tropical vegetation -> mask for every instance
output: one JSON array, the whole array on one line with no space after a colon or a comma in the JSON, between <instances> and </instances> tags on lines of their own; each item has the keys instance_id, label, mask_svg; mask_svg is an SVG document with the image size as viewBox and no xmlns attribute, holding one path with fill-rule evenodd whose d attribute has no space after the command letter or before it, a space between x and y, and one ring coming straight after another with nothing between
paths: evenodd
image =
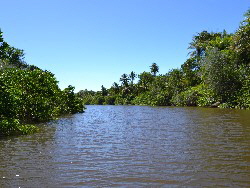
<instances>
[{"instance_id":1,"label":"tropical vegetation","mask_svg":"<svg viewBox=\"0 0 250 188\"><path fill-rule=\"evenodd\" d=\"M75 113L84 111L83 101L75 95L73 86L68 86L68 88L61 90L58 86L58 82L53 74L46 70L42 70L36 66L27 64L24 60L24 51L10 46L3 38L3 34L0 29L0 137L3 136L17 134L27 134L38 130L38 126L31 125L38 122L45 122L63 114Z\"/></svg>"},{"instance_id":2,"label":"tropical vegetation","mask_svg":"<svg viewBox=\"0 0 250 188\"><path fill-rule=\"evenodd\" d=\"M157 75L159 71L159 67L155 62L150 66L150 70L137 74L133 70L130 74L123 73L119 79L120 85L116 82L108 89L102 86L101 91L93 92L95 91L81 90L76 94L83 99L85 104L100 104L121 105L125 104L138 105L167 106L171 105L178 106L216 106L227 108L233 108L250 109L250 41L250 9L245 13L245 19L241 22L239 27L235 33L229 33L225 31L219 32L213 32L203 31L195 35L189 45L188 49L190 50L189 57L179 68L173 69L166 73ZM134 82L137 77L137 83Z\"/></svg>"}]
</instances>

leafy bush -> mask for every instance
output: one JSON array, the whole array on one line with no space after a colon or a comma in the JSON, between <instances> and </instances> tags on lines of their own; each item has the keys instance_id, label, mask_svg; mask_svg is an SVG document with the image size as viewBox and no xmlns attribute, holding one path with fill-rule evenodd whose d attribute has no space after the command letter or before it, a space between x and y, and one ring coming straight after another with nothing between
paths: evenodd
<instances>
[{"instance_id":1,"label":"leafy bush","mask_svg":"<svg viewBox=\"0 0 250 188\"><path fill-rule=\"evenodd\" d=\"M30 125L24 125L20 124L19 120L17 119L10 118L8 119L4 119L0 120L0 137L2 136L6 136L16 134L16 135L21 134L28 134L33 133L39 130L38 129L36 126Z\"/></svg>"},{"instance_id":2,"label":"leafy bush","mask_svg":"<svg viewBox=\"0 0 250 188\"><path fill-rule=\"evenodd\" d=\"M37 128L33 126L27 126L21 124L40 122L48 121L61 114L83 112L84 108L82 100L76 97L73 91L74 89L71 85L63 91L61 91L53 74L47 71L43 71L39 69L30 70L26 69L7 68L0 71L0 119L1 123L0 134L7 134L28 133L36 130Z\"/></svg>"},{"instance_id":3,"label":"leafy bush","mask_svg":"<svg viewBox=\"0 0 250 188\"><path fill-rule=\"evenodd\" d=\"M176 106L197 106L198 104L198 98L199 96L198 91L195 90L191 88L191 89L188 90L180 93L175 96L171 99L171 103Z\"/></svg>"},{"instance_id":4,"label":"leafy bush","mask_svg":"<svg viewBox=\"0 0 250 188\"><path fill-rule=\"evenodd\" d=\"M19 119L23 122L35 122L46 121L51 119L55 116L60 115L61 91L58 86L55 78L50 72L44 71L37 69L32 71L30 70L25 70L10 68L11 69L6 69L0 72L0 97L1 95L0 104L0 113L2 117L13 118Z\"/></svg>"},{"instance_id":5,"label":"leafy bush","mask_svg":"<svg viewBox=\"0 0 250 188\"><path fill-rule=\"evenodd\" d=\"M248 78L244 80L243 85L243 87L241 89L238 94L238 98L236 100L237 103L236 108L245 109L250 109L250 76L248 76Z\"/></svg>"},{"instance_id":6,"label":"leafy bush","mask_svg":"<svg viewBox=\"0 0 250 188\"><path fill-rule=\"evenodd\" d=\"M114 105L115 104L115 100L116 100L115 96L105 96L105 100L104 104L109 105Z\"/></svg>"},{"instance_id":7,"label":"leafy bush","mask_svg":"<svg viewBox=\"0 0 250 188\"><path fill-rule=\"evenodd\" d=\"M62 105L58 108L61 109L61 114L72 114L80 112L84 112L85 107L84 106L82 98L78 97L77 96L74 92L74 88L75 89L73 86L69 85L68 87L64 89L61 95L60 101L60 105Z\"/></svg>"},{"instance_id":8,"label":"leafy bush","mask_svg":"<svg viewBox=\"0 0 250 188\"><path fill-rule=\"evenodd\" d=\"M216 98L214 93L213 92L210 88L207 87L209 86L202 84L199 85L194 87L193 89L197 91L198 92L197 96L198 94L197 105L200 106L210 106L214 103L218 101L218 98Z\"/></svg>"},{"instance_id":9,"label":"leafy bush","mask_svg":"<svg viewBox=\"0 0 250 188\"><path fill-rule=\"evenodd\" d=\"M202 84L201 84L200 85L193 87L185 91L178 94L171 99L171 103L174 105L179 106L210 106L217 101L211 89L209 89L206 85Z\"/></svg>"},{"instance_id":10,"label":"leafy bush","mask_svg":"<svg viewBox=\"0 0 250 188\"><path fill-rule=\"evenodd\" d=\"M106 101L105 100L104 96L98 95L97 95L93 98L92 103L92 104L99 105L104 105L102 104Z\"/></svg>"},{"instance_id":11,"label":"leafy bush","mask_svg":"<svg viewBox=\"0 0 250 188\"><path fill-rule=\"evenodd\" d=\"M210 87L216 95L217 96L221 98L221 102L229 102L235 100L235 96L237 92L241 87L240 74L240 70L239 72L238 68L231 58L230 53L227 51L218 51L218 49L213 49L209 51L208 52L206 58L204 58L203 63L202 71L204 82L204 83L208 85L209 89Z\"/></svg>"},{"instance_id":12,"label":"leafy bush","mask_svg":"<svg viewBox=\"0 0 250 188\"><path fill-rule=\"evenodd\" d=\"M115 105L123 105L124 103L124 98L121 97L123 96L117 96L115 99Z\"/></svg>"},{"instance_id":13,"label":"leafy bush","mask_svg":"<svg viewBox=\"0 0 250 188\"><path fill-rule=\"evenodd\" d=\"M170 104L169 100L170 98L167 92L162 91L161 93L147 92L143 93L136 97L135 98L132 102L134 104L139 105L143 105L160 106L165 106Z\"/></svg>"},{"instance_id":14,"label":"leafy bush","mask_svg":"<svg viewBox=\"0 0 250 188\"><path fill-rule=\"evenodd\" d=\"M87 105L92 104L93 98L95 97L88 95L90 96L82 97L78 97L81 98L83 100L83 104Z\"/></svg>"}]
</instances>

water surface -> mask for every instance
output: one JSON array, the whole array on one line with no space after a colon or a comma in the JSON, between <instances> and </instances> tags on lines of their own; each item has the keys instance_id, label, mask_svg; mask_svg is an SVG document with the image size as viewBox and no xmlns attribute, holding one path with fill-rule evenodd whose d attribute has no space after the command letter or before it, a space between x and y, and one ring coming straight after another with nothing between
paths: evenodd
<instances>
[{"instance_id":1,"label":"water surface","mask_svg":"<svg viewBox=\"0 0 250 188\"><path fill-rule=\"evenodd\" d=\"M199 187L203 186L220 187L250 187L250 111L226 109L157 107L137 106L88 106L85 113L64 117L41 126L43 131L32 135L0 139L0 187L82 187L86 186L103 187L110 187L114 186L125 187Z\"/></svg>"}]
</instances>

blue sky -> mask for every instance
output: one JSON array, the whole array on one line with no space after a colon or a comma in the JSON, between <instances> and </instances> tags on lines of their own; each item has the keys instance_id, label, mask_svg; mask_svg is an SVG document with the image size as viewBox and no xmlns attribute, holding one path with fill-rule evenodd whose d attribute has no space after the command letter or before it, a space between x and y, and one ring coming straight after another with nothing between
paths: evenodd
<instances>
[{"instance_id":1,"label":"blue sky","mask_svg":"<svg viewBox=\"0 0 250 188\"><path fill-rule=\"evenodd\" d=\"M22 0L2 0L1 4L0 19L0 27L4 34L5 41L13 46L24 50L26 62L50 71L54 73L62 89L71 84L76 87L76 92L82 89L100 90L102 84L108 88L115 82L119 82L120 76L124 73L149 71L149 66L154 62L159 65L161 75L173 68L178 68L189 57L187 48L194 35L204 30L218 32L225 29L229 32L235 32L243 18L243 14L250 8L250 0L195 0Z\"/></svg>"}]
</instances>

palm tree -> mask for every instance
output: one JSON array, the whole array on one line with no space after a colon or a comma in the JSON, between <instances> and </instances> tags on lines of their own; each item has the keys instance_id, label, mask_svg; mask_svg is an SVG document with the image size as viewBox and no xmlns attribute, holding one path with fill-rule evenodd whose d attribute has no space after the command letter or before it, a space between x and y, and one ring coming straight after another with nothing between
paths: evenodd
<instances>
[{"instance_id":1,"label":"palm tree","mask_svg":"<svg viewBox=\"0 0 250 188\"><path fill-rule=\"evenodd\" d=\"M128 82L130 79L127 74L123 73L125 74L122 74L120 80L124 86L128 86Z\"/></svg>"},{"instance_id":2,"label":"palm tree","mask_svg":"<svg viewBox=\"0 0 250 188\"><path fill-rule=\"evenodd\" d=\"M131 83L133 86L133 82L134 80L137 76L134 71L132 71L129 76L129 78L131 79Z\"/></svg>"},{"instance_id":3,"label":"palm tree","mask_svg":"<svg viewBox=\"0 0 250 188\"><path fill-rule=\"evenodd\" d=\"M152 65L150 67L151 73L154 75L152 76L156 76L156 73L159 72L159 67L156 63L152 63Z\"/></svg>"},{"instance_id":4,"label":"palm tree","mask_svg":"<svg viewBox=\"0 0 250 188\"><path fill-rule=\"evenodd\" d=\"M112 86L114 88L119 89L119 87L118 83L114 82Z\"/></svg>"}]
</instances>

